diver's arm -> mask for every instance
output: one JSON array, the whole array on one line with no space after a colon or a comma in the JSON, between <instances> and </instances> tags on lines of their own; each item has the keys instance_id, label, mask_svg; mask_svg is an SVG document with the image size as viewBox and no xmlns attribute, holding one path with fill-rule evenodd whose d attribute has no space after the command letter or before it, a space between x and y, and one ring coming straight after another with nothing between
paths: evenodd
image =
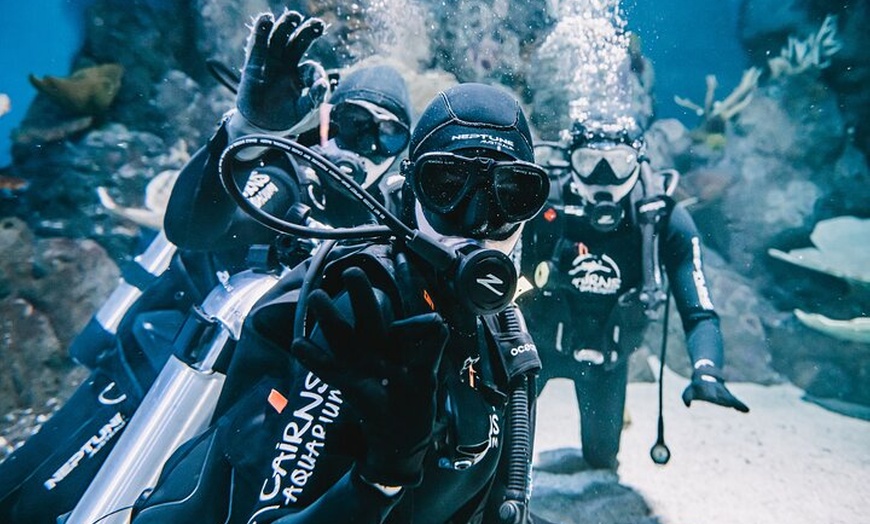
<instances>
[{"instance_id":1,"label":"diver's arm","mask_svg":"<svg viewBox=\"0 0 870 524\"><path fill-rule=\"evenodd\" d=\"M222 186L218 169L219 159L229 140L226 119L205 147L201 148L182 169L170 197L164 221L165 232L169 240L183 249L216 251L272 241L276 234L243 213ZM290 165L285 158L273 164L267 154L263 161L275 169L269 169L269 183L274 184L274 188L258 187L259 191L269 190L270 197L263 205L263 210L282 216L298 197L294 191L290 176L284 169ZM242 175L236 177L237 183L244 187L247 174L251 173L260 162L235 163L232 169Z\"/></svg>"},{"instance_id":2,"label":"diver's arm","mask_svg":"<svg viewBox=\"0 0 870 524\"><path fill-rule=\"evenodd\" d=\"M676 206L672 212L662 240L661 255L666 267L677 306L681 317L686 338L687 348L694 367L706 364L721 368L724 362L724 351L718 316L713 306L702 263L702 248L698 231L688 212L682 207Z\"/></svg>"},{"instance_id":3,"label":"diver's arm","mask_svg":"<svg viewBox=\"0 0 870 524\"><path fill-rule=\"evenodd\" d=\"M676 206L671 215L663 254L671 280L677 305L682 318L689 353L693 363L693 372L689 383L682 395L683 402L688 407L697 400L732 408L744 413L749 411L749 407L732 394L725 385L725 378L722 370L724 362L723 342L719 326L719 319L713 307L702 266L700 238L689 214L682 208Z\"/></svg>"},{"instance_id":4,"label":"diver's arm","mask_svg":"<svg viewBox=\"0 0 870 524\"><path fill-rule=\"evenodd\" d=\"M235 205L223 189L218 176L217 161L220 153L227 145L226 122L222 122L217 131L211 138L207 145L198 150L182 169L171 193L164 219L164 227L168 240L185 249L206 249L228 229Z\"/></svg>"}]
</instances>

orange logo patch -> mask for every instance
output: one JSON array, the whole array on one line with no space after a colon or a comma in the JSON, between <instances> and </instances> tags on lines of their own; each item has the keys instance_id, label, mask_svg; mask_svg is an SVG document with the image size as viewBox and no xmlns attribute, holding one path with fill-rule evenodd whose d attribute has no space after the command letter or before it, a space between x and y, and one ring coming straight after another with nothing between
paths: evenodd
<instances>
[{"instance_id":1,"label":"orange logo patch","mask_svg":"<svg viewBox=\"0 0 870 524\"><path fill-rule=\"evenodd\" d=\"M286 407L288 403L288 399L279 392L274 389L272 389L269 394L268 399L269 404L280 414Z\"/></svg>"},{"instance_id":2,"label":"orange logo patch","mask_svg":"<svg viewBox=\"0 0 870 524\"><path fill-rule=\"evenodd\" d=\"M427 290L423 289L423 298L431 310L435 311L435 306L434 302L429 294Z\"/></svg>"},{"instance_id":3,"label":"orange logo patch","mask_svg":"<svg viewBox=\"0 0 870 524\"><path fill-rule=\"evenodd\" d=\"M543 214L543 218L549 222L550 222L554 221L557 217L557 212L552 208L548 208Z\"/></svg>"}]
</instances>

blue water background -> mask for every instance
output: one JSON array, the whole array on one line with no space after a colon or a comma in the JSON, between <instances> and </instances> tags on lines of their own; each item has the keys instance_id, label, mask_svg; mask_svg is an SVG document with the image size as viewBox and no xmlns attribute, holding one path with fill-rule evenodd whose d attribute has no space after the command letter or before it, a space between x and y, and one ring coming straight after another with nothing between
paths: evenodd
<instances>
[{"instance_id":1,"label":"blue water background","mask_svg":"<svg viewBox=\"0 0 870 524\"><path fill-rule=\"evenodd\" d=\"M0 0L0 92L8 95L11 100L11 111L0 117L0 168L10 164L11 134L25 116L28 108L37 93L28 80L28 73L41 78L46 75L57 76L69 76L72 61L82 44L82 18L87 2L80 0Z\"/></svg>"},{"instance_id":2,"label":"blue water background","mask_svg":"<svg viewBox=\"0 0 870 524\"><path fill-rule=\"evenodd\" d=\"M711 73L717 77L719 86L716 92L716 101L725 98L738 84L743 72L748 66L747 56L740 44L738 32L738 16L741 0L622 0L629 29L636 32L641 39L642 51L652 63L655 73L654 97L656 118L678 118L691 128L698 123L698 117L688 110L677 105L673 99L677 95L702 105L706 91L705 76Z\"/></svg>"},{"instance_id":3,"label":"blue water background","mask_svg":"<svg viewBox=\"0 0 870 524\"><path fill-rule=\"evenodd\" d=\"M697 124L697 117L673 102L674 95L686 97L698 103L703 103L705 91L705 74L716 74L720 85L716 99L721 99L736 86L746 65L746 57L737 37L737 16L740 0L623 0L629 30L635 31L641 38L643 51L653 64L656 73L655 96L657 118L680 118L688 127ZM0 168L10 163L10 134L20 123L37 91L27 81L27 74L65 76L70 73L71 63L82 42L82 19L89 0L41 0L28 2L16 0L0 0L0 92L8 94L12 103L11 111L0 118Z\"/></svg>"}]
</instances>

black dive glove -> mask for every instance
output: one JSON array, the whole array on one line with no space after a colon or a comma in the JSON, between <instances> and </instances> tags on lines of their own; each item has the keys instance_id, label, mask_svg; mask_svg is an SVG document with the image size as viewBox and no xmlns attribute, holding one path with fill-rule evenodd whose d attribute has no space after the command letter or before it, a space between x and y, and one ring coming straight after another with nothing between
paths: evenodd
<instances>
[{"instance_id":1,"label":"black dive glove","mask_svg":"<svg viewBox=\"0 0 870 524\"><path fill-rule=\"evenodd\" d=\"M749 408L729 391L725 385L721 370L713 366L704 366L694 370L690 385L683 391L682 398L686 406L690 406L693 400L705 401L726 407L731 407L743 413L749 412Z\"/></svg>"},{"instance_id":2,"label":"black dive glove","mask_svg":"<svg viewBox=\"0 0 870 524\"><path fill-rule=\"evenodd\" d=\"M351 267L341 274L347 291L334 300L321 290L313 291L310 297L310 309L319 324L309 338L297 338L292 345L292 352L300 362L332 386L340 389L345 399L360 414L367 445L367 454L356 470L364 480L386 486L410 486L419 484L422 479L422 464L431 441L436 405L436 376L448 335L447 326L438 314L430 313L396 321L390 320L391 314L379 299L384 294L374 289L362 269Z\"/></svg>"},{"instance_id":3,"label":"black dive glove","mask_svg":"<svg viewBox=\"0 0 870 524\"><path fill-rule=\"evenodd\" d=\"M271 13L260 14L253 27L246 61L239 84L236 105L240 114L251 124L261 129L271 131L287 131L300 122L322 103L329 89L329 80L321 65L312 61L300 61L312 42L324 32L324 22L318 18L305 19L299 12L286 11L276 21Z\"/></svg>"}]
</instances>

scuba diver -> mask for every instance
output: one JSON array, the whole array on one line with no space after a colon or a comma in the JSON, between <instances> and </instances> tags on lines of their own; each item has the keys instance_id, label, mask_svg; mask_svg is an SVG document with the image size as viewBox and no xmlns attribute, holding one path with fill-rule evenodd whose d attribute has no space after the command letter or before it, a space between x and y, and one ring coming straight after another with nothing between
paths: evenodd
<instances>
[{"instance_id":1,"label":"scuba diver","mask_svg":"<svg viewBox=\"0 0 870 524\"><path fill-rule=\"evenodd\" d=\"M572 379L580 411L582 456L587 466L596 469L616 469L627 387L628 357L640 345L648 322L659 316L661 307L669 301L665 282L669 282L682 321L694 373L682 396L686 407L693 401L706 401L747 413L749 408L727 390L722 370L724 353L719 324L703 271L700 236L688 212L669 197L679 175L672 170L653 173L644 154L645 142L638 124L591 119L573 124L566 149L562 142L552 149L553 157L546 163L552 182L548 205L523 231L522 252L523 274L534 274L536 290L517 299L539 348L543 367L538 384L539 392L552 377ZM669 455L663 442L660 418L660 448L654 448L653 459L665 463ZM565 464L541 464L540 468L564 469Z\"/></svg>"},{"instance_id":2,"label":"scuba diver","mask_svg":"<svg viewBox=\"0 0 870 524\"><path fill-rule=\"evenodd\" d=\"M319 272L313 259L290 272L281 291L258 303L247 320L237 353L256 345L285 356L286 376L269 375L235 403L208 431L184 445L165 467L158 484L138 501L132 522L317 522L542 522L528 513L534 377L541 364L513 298L516 285L516 268L507 254L519 239L523 223L536 214L545 202L549 186L546 172L535 164L530 132L519 102L504 90L480 84L461 84L440 93L422 113L410 139L408 160L403 161L402 221L409 234L342 245ZM462 273L470 265L484 272Z\"/></svg>"},{"instance_id":3,"label":"scuba diver","mask_svg":"<svg viewBox=\"0 0 870 524\"><path fill-rule=\"evenodd\" d=\"M224 190L218 177L217 163L228 144L241 136L256 133L293 137L301 144L308 145L338 166L377 198L383 199L384 174L398 169L396 160L408 145L412 113L406 82L394 68L383 64L360 68L341 78L329 98L329 118L313 121L311 115L318 115L320 102L310 100L327 100L326 96L310 93L323 83L314 82L302 97L308 101L303 121L295 124L280 122L275 115L285 113L290 122L296 118L292 93L287 92L285 75L326 79L326 74L316 62L305 60L296 71L280 64L286 71L272 72L277 78L256 81L243 73L236 107L227 114L206 146L196 153L180 174L169 201L165 223L167 237L178 246L192 250L231 249L240 245L269 244L277 234L253 220L239 209ZM315 220L336 227L348 227L373 221L372 217L360 203L329 178L319 177L310 167L297 165L296 160L274 151L256 149L252 155L241 154L233 170L246 175L244 194L269 212L295 210L293 204L302 203ZM253 92L252 83L262 92ZM285 109L274 110L275 104Z\"/></svg>"},{"instance_id":4,"label":"scuba diver","mask_svg":"<svg viewBox=\"0 0 870 524\"><path fill-rule=\"evenodd\" d=\"M311 254L311 243L276 243L276 235L241 214L221 223L220 205L227 202L218 179L199 180L210 151L220 151L221 147L213 144L232 121L236 126L252 125L232 110L214 137L185 167L166 215L166 233L175 243L169 242L161 231L148 250L122 269L124 280L69 349L75 359L92 370L92 375L36 435L0 464L0 522L55 522L57 517L72 510L104 462L164 364L177 348L172 344L193 307L201 304L211 289L226 285L234 274L263 263L262 256L251 256L253 244L283 250L282 262L294 265ZM365 67L347 75L334 92L329 122L319 122L318 107L332 88L317 64L289 64L283 73L284 81L307 93L307 102L296 109L305 116L305 126L296 127L299 134L307 130L310 143L319 137L318 125L330 131L323 143L323 154L352 173L370 172L370 179L361 182L376 189L387 169L396 168L395 161L408 142L411 111L407 88L400 74L388 66ZM350 207L335 203L326 211L325 201L349 201L345 195L334 195L309 173L298 179L275 179L258 186L268 175L247 181L265 211L284 212L295 202L310 204L321 223L352 226L372 219L354 202ZM288 39L284 50L297 62L323 24L314 18L303 26L299 14L287 13L275 26L295 38ZM376 148L358 138L350 141L355 125L361 137L374 131L365 125L383 123L385 145ZM252 94L250 74L236 103L247 108L263 93ZM378 115L369 122L353 111L357 106ZM209 213L191 214L191 201ZM242 388L246 381L235 379L228 384ZM185 190L197 192L197 199L183 194ZM270 125L255 118L257 125Z\"/></svg>"},{"instance_id":5,"label":"scuba diver","mask_svg":"<svg viewBox=\"0 0 870 524\"><path fill-rule=\"evenodd\" d=\"M309 257L313 247L306 241L304 253L298 251L299 239L277 233L244 213L226 192L219 177L219 164L226 147L235 140L257 133L294 139L326 158L380 202L395 208L401 183L397 160L409 144L412 107L406 81L396 69L385 64L360 67L339 78L333 91L330 78L316 60L302 60L302 54L323 31L325 25L318 17L304 18L299 12L287 11L276 19L270 12L259 15L252 28L250 48L237 89L236 107L226 114L208 143L193 156L179 175L168 204L165 222L166 236L179 247L192 252L211 251L251 253L251 246L262 248L258 259L265 263L261 270L272 270L275 263L291 268ZM263 211L298 223L307 222L329 227L346 228L372 223L374 219L365 206L331 178L322 176L292 156L273 149L249 148L234 156L231 166L246 198ZM265 374L284 375L286 354L252 344L232 357L218 411L231 404L239 394ZM295 286L294 279L278 286ZM328 118L323 118L322 107L328 108Z\"/></svg>"}]
</instances>

